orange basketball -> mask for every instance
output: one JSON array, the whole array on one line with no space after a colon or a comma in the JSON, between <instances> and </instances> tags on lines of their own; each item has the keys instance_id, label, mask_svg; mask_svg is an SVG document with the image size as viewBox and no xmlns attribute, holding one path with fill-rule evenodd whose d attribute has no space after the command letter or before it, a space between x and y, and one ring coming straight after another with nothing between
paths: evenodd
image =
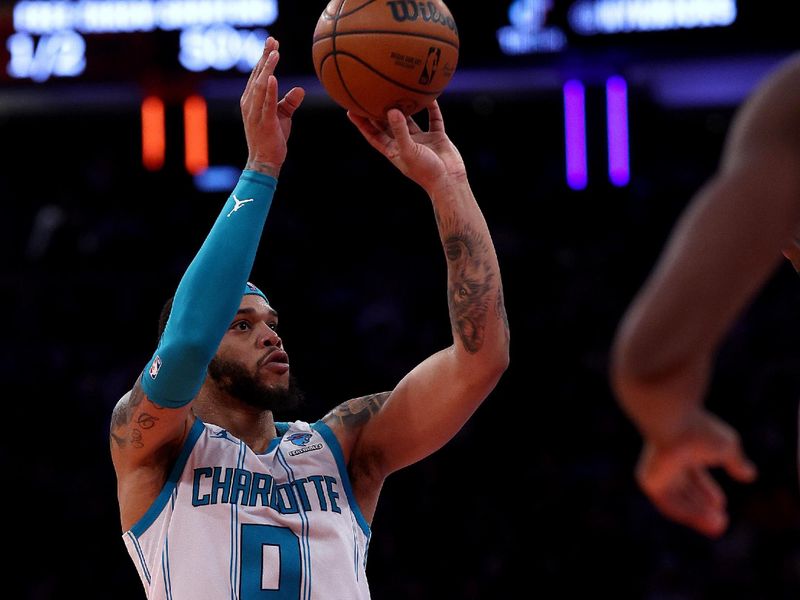
<instances>
[{"instance_id":1,"label":"orange basketball","mask_svg":"<svg viewBox=\"0 0 800 600\"><path fill-rule=\"evenodd\" d=\"M332 99L343 107L363 116L384 120L389 108L398 108L407 116L420 111L444 91L455 72L459 53L459 37L455 22L447 6L440 0L331 0L318 20L313 39L313 60L317 76Z\"/></svg>"}]
</instances>

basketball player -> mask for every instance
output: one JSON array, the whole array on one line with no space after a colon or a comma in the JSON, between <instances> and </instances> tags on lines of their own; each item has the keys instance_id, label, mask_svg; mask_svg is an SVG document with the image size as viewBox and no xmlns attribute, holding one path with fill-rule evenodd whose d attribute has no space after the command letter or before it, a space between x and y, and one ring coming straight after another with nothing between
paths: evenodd
<instances>
[{"instance_id":1,"label":"basketball player","mask_svg":"<svg viewBox=\"0 0 800 600\"><path fill-rule=\"evenodd\" d=\"M767 75L737 112L727 137L719 169L692 200L678 222L656 266L622 320L613 346L612 383L619 402L643 435L644 445L636 471L638 483L657 508L667 517L713 538L722 534L728 525L725 494L709 470L719 466L738 482L751 482L756 476L756 468L744 454L737 431L703 407L717 349L730 327L758 292L786 254L800 223L800 54L788 58Z\"/></svg>"},{"instance_id":2,"label":"basketball player","mask_svg":"<svg viewBox=\"0 0 800 600\"><path fill-rule=\"evenodd\" d=\"M272 410L290 408L297 397L290 379L290 360L278 330L279 315L261 290L247 281L287 147L293 114L303 100L304 91L295 87L278 102L274 69L278 60L278 42L270 38L240 101L249 153L246 169L199 251L179 283L159 345L132 390L121 398L111 418L111 451L117 476L123 538L150 599L365 599L370 595L365 572L370 526L386 476L429 455L450 440L495 386L508 364L509 335L498 264L487 226L472 194L461 157L445 133L441 112L435 103L429 107L429 131L424 131L398 111L389 111L385 125L350 116L368 142L430 195L448 266L448 295L453 344L423 361L389 391L345 401L317 422L275 423Z\"/></svg>"}]
</instances>

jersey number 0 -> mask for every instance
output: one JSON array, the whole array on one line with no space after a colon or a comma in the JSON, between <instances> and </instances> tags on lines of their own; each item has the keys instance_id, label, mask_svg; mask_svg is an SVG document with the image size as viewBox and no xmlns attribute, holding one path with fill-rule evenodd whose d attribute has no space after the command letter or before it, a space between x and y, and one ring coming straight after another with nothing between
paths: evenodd
<instances>
[{"instance_id":1,"label":"jersey number 0","mask_svg":"<svg viewBox=\"0 0 800 600\"><path fill-rule=\"evenodd\" d=\"M301 590L300 544L297 535L288 528L269 525L243 524L241 528L241 559L240 600L300 600Z\"/></svg>"}]
</instances>

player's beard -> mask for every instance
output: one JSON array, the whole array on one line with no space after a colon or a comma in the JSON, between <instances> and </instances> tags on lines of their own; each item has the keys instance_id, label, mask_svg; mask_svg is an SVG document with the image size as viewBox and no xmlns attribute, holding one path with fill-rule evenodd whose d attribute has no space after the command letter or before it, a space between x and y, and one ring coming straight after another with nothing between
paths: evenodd
<instances>
[{"instance_id":1,"label":"player's beard","mask_svg":"<svg viewBox=\"0 0 800 600\"><path fill-rule=\"evenodd\" d=\"M208 370L209 377L215 381L220 389L243 402L253 407L278 413L294 410L299 406L303 398L302 393L297 386L294 378L290 375L287 386L269 386L261 381L243 365L240 363L215 357L209 365Z\"/></svg>"}]
</instances>

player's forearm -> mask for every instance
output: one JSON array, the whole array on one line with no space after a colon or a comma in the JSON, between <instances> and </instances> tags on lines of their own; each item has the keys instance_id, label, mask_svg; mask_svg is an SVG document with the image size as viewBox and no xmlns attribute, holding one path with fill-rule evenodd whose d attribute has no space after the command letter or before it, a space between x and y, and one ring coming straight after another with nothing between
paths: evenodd
<instances>
[{"instance_id":1,"label":"player's forearm","mask_svg":"<svg viewBox=\"0 0 800 600\"><path fill-rule=\"evenodd\" d=\"M673 439L682 432L697 410L701 409L711 375L712 356L687 355L682 361L670 364L655 364L649 361L649 349L652 345L645 340L640 331L632 332L624 323L612 349L611 381L618 403L646 439L656 442Z\"/></svg>"},{"instance_id":2,"label":"player's forearm","mask_svg":"<svg viewBox=\"0 0 800 600\"><path fill-rule=\"evenodd\" d=\"M464 176L431 194L438 228L445 252L448 274L448 302L450 319L456 345L471 356L480 357L480 364L489 369L505 369L508 363L510 333L505 309L500 271L496 254L487 225Z\"/></svg>"},{"instance_id":3,"label":"player's forearm","mask_svg":"<svg viewBox=\"0 0 800 600\"><path fill-rule=\"evenodd\" d=\"M611 381L618 403L636 425L644 437L652 441L667 440L681 433L696 411L702 408L711 373L713 358L722 335L736 311L728 305L734 293L721 294L722 282L715 281L712 274L720 272L721 265L710 266L705 262L714 258L696 249L696 221L688 218L676 230L655 270L626 313L618 329L612 346L611 361Z\"/></svg>"},{"instance_id":4,"label":"player's forearm","mask_svg":"<svg viewBox=\"0 0 800 600\"><path fill-rule=\"evenodd\" d=\"M183 276L177 289L168 323L155 354L142 377L142 387L152 401L165 406L180 406L190 401L198 391L205 377L205 371L240 303L246 281L252 268L261 234L272 199L276 183L276 179L246 170L236 188L226 203L201 248Z\"/></svg>"}]
</instances>

